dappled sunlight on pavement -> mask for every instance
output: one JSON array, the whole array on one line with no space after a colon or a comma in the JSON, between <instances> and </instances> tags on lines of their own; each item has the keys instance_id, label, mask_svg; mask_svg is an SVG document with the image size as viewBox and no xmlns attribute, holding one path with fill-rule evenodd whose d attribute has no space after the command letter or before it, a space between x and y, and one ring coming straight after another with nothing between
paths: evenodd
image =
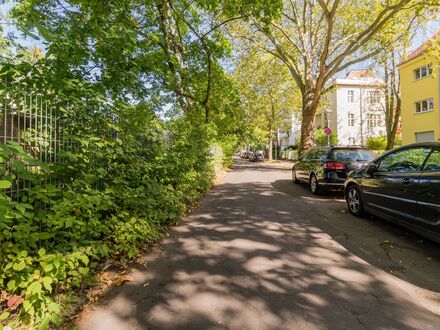
<instances>
[{"instance_id":1,"label":"dappled sunlight on pavement","mask_svg":"<svg viewBox=\"0 0 440 330\"><path fill-rule=\"evenodd\" d=\"M389 328L400 329L415 328L440 329L440 297L436 294L417 287L385 272L349 252L312 220L316 214L310 212L311 205L299 196L293 196L274 188L273 182L288 179L288 172L281 170L269 170L262 165L239 168L227 174L223 181L202 200L200 208L188 217L158 246L145 256L146 268L140 267L132 271L133 282L112 289L96 309L85 315L79 323L80 329L214 329L218 328L239 329L314 329L321 328L338 329Z\"/></svg>"}]
</instances>

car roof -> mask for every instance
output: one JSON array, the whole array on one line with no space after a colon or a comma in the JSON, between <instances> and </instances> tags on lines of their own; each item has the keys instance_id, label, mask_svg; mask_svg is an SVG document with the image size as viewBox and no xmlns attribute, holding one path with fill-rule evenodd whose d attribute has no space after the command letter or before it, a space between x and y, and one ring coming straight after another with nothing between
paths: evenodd
<instances>
[{"instance_id":1,"label":"car roof","mask_svg":"<svg viewBox=\"0 0 440 330\"><path fill-rule=\"evenodd\" d=\"M392 149L381 155L379 156L390 154L396 151L403 150L408 148L423 147L431 148L435 147L436 148L440 148L440 142L417 142L419 143L415 143L409 144Z\"/></svg>"},{"instance_id":2,"label":"car roof","mask_svg":"<svg viewBox=\"0 0 440 330\"><path fill-rule=\"evenodd\" d=\"M412 147L440 147L440 142L417 142L419 143L414 143L402 146L398 148L395 149L398 149Z\"/></svg>"},{"instance_id":3,"label":"car roof","mask_svg":"<svg viewBox=\"0 0 440 330\"><path fill-rule=\"evenodd\" d=\"M363 146L349 145L346 146L317 146L312 149L323 149L332 150L345 149L349 149L358 150L356 149L370 150L372 150L367 147ZM311 148L310 150L312 150Z\"/></svg>"},{"instance_id":4,"label":"car roof","mask_svg":"<svg viewBox=\"0 0 440 330\"><path fill-rule=\"evenodd\" d=\"M369 148L364 146L349 145L347 146L332 146L331 149L361 149L370 150Z\"/></svg>"}]
</instances>

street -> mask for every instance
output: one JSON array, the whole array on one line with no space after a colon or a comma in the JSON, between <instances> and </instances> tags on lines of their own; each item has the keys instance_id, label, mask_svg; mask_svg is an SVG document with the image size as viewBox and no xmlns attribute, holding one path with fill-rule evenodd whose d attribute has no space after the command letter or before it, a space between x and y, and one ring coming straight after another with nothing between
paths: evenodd
<instances>
[{"instance_id":1,"label":"street","mask_svg":"<svg viewBox=\"0 0 440 330\"><path fill-rule=\"evenodd\" d=\"M113 288L95 308L84 312L76 325L81 329L352 329L440 329L440 246L378 218L370 217L359 219L348 214L342 193L313 196L305 185L294 185L291 180L289 163L252 163L242 160L236 160L234 167L200 202L201 206L170 231L170 235L143 257L144 265L134 266L130 273L132 281Z\"/></svg>"}]
</instances>

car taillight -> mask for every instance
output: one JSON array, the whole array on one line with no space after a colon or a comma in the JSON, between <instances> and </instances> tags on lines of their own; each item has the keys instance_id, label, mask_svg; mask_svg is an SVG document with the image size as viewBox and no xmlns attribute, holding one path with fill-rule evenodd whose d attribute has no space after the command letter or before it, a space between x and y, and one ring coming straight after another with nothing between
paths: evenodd
<instances>
[{"instance_id":1,"label":"car taillight","mask_svg":"<svg viewBox=\"0 0 440 330\"><path fill-rule=\"evenodd\" d=\"M337 170L342 170L346 169L346 164L337 162L329 161L322 166L326 169Z\"/></svg>"}]
</instances>

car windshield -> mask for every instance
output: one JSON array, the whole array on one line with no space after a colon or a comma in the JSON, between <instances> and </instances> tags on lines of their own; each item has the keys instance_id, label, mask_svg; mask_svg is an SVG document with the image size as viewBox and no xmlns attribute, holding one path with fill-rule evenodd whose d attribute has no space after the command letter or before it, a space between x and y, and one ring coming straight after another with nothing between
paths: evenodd
<instances>
[{"instance_id":1,"label":"car windshield","mask_svg":"<svg viewBox=\"0 0 440 330\"><path fill-rule=\"evenodd\" d=\"M329 156L330 159L337 161L351 160L352 161L369 161L373 160L376 156L375 155L371 150L367 149L357 149L349 148L345 149L341 148L342 149L336 149L332 150Z\"/></svg>"}]
</instances>

